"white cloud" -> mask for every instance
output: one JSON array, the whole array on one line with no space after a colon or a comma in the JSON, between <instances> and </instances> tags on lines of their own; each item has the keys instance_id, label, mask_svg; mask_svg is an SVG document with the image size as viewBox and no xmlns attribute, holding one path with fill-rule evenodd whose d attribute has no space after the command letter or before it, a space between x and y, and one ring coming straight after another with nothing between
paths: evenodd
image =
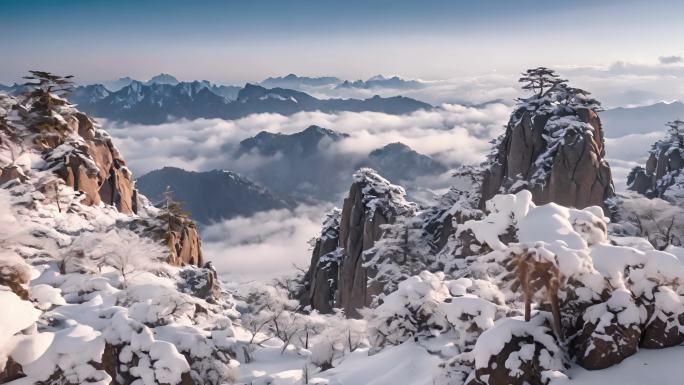
<instances>
[{"instance_id":1,"label":"white cloud","mask_svg":"<svg viewBox=\"0 0 684 385\"><path fill-rule=\"evenodd\" d=\"M421 81L423 86L416 89L400 89L376 87L371 89L357 88L342 88L338 89L330 86L316 87L304 87L300 89L318 98L350 98L363 99L378 95L384 97L389 97L400 95L416 99L434 105L439 105L444 103L457 104L476 104L498 100L506 102L511 102L520 94L520 90L516 82L517 74L489 74L477 76L461 77L439 80Z\"/></svg>"},{"instance_id":2,"label":"white cloud","mask_svg":"<svg viewBox=\"0 0 684 385\"><path fill-rule=\"evenodd\" d=\"M684 95L684 58L680 55L668 55L655 58L650 62L639 62L620 60L600 65L557 65L552 62L541 62L537 63L554 69L562 76L567 78L572 85L583 88L591 92L607 107L646 105L662 101L681 100ZM518 72L495 72L484 75L424 81L422 88L402 90L387 88L359 89L352 88L336 89L332 87L303 87L301 90L320 98L369 98L376 94L384 97L400 95L417 99L435 105L444 103L472 105L494 100L500 100L507 104L512 104L516 98L524 95L517 82L518 74L526 69L522 66Z\"/></svg>"},{"instance_id":3,"label":"white cloud","mask_svg":"<svg viewBox=\"0 0 684 385\"><path fill-rule=\"evenodd\" d=\"M239 142L262 131L289 133L298 132L313 124L349 134L349 138L333 145L331 151L335 153L347 154L357 158L389 143L400 141L424 154L433 155L448 164L475 163L482 160L482 155L489 147L488 141L501 132L510 112L510 107L499 103L492 103L479 108L460 105L445 104L431 111L418 111L411 114L399 116L373 112L343 112L334 114L318 112L303 112L288 116L276 114L254 114L239 120L201 119L190 121L184 120L158 125L120 125L108 122L103 124L108 130L136 176L164 166L175 166L197 171L221 168L248 174L255 166L271 160L253 154L236 159L232 156Z\"/></svg>"},{"instance_id":4,"label":"white cloud","mask_svg":"<svg viewBox=\"0 0 684 385\"><path fill-rule=\"evenodd\" d=\"M667 64L682 63L683 59L681 55L672 55L668 56L660 56L658 59L660 64L669 65Z\"/></svg>"},{"instance_id":5,"label":"white cloud","mask_svg":"<svg viewBox=\"0 0 684 385\"><path fill-rule=\"evenodd\" d=\"M675 56L665 58L661 57L656 63L640 63L621 61L617 61L605 66L583 66L561 67L557 68L558 72L569 79L572 84L589 91L608 108L623 106L627 107L631 106L646 105L664 101L680 100L684 98L684 63L677 61ZM664 63L663 59L670 62Z\"/></svg>"},{"instance_id":6,"label":"white cloud","mask_svg":"<svg viewBox=\"0 0 684 385\"><path fill-rule=\"evenodd\" d=\"M250 217L239 217L209 226L202 231L203 249L206 258L212 261L222 279L234 281L244 281L252 279L267 279L294 270L293 264L302 268L308 267L312 255L307 241L318 235L325 213L331 207L325 206L308 206L302 205L292 211L284 210L276 210L258 213Z\"/></svg>"}]
</instances>

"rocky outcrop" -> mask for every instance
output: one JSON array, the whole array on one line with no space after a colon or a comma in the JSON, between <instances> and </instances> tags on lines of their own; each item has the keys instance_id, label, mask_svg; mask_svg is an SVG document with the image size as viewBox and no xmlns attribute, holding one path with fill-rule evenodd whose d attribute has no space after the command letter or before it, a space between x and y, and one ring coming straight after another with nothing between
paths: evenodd
<instances>
[{"instance_id":1,"label":"rocky outcrop","mask_svg":"<svg viewBox=\"0 0 684 385\"><path fill-rule=\"evenodd\" d=\"M31 273L30 268L24 261L17 258L12 258L4 256L0 260L0 291L2 286L6 287L20 298L24 300L28 300L29 296L28 292L26 288L31 279Z\"/></svg>"},{"instance_id":2,"label":"rocky outcrop","mask_svg":"<svg viewBox=\"0 0 684 385\"><path fill-rule=\"evenodd\" d=\"M46 169L52 171L63 180L66 185L83 194L82 202L89 205L96 205L102 202L115 206L122 213L131 214L137 211L137 199L130 173L126 167L125 162L114 145L109 135L98 127L86 114L80 112L65 100L53 94L34 91L31 98L21 104L11 97L4 96L2 109L3 131L16 142L29 143L42 154ZM0 176L0 185L12 180L24 181L26 176L20 164L10 164L2 169Z\"/></svg>"},{"instance_id":3,"label":"rocky outcrop","mask_svg":"<svg viewBox=\"0 0 684 385\"><path fill-rule=\"evenodd\" d=\"M165 234L165 239L170 250L169 263L174 265L181 266L187 264L201 266L203 262L201 247L201 242L198 231L195 224L190 220L181 216L172 216L168 223L168 229Z\"/></svg>"},{"instance_id":4,"label":"rocky outcrop","mask_svg":"<svg viewBox=\"0 0 684 385\"><path fill-rule=\"evenodd\" d=\"M339 214L331 214L324 228L324 233L317 241L307 279L308 290L305 303L316 310L328 312L334 307L342 308L349 317L359 316L358 309L370 305L374 296L383 292L378 282L369 283L369 278L375 273L364 265L364 252L372 248L383 234L383 225L393 223L398 217L413 215L416 210L415 204L406 201L403 188L391 184L371 169L365 168L354 174L354 182Z\"/></svg>"},{"instance_id":5,"label":"rocky outcrop","mask_svg":"<svg viewBox=\"0 0 684 385\"><path fill-rule=\"evenodd\" d=\"M23 171L20 166L14 165L10 165L0 169L0 186L4 184L14 180L18 180L19 182L23 182L26 178L26 177Z\"/></svg>"},{"instance_id":6,"label":"rocky outcrop","mask_svg":"<svg viewBox=\"0 0 684 385\"><path fill-rule=\"evenodd\" d=\"M95 205L101 202L114 206L122 213L131 214L137 212L137 199L130 172L125 166L125 162L112 142L111 137L103 131L96 129L91 119L84 114L78 112L66 116L67 125L76 135L68 136L58 147L44 150L44 156L49 162L49 166L65 181L67 185L84 194L83 203Z\"/></svg>"},{"instance_id":7,"label":"rocky outcrop","mask_svg":"<svg viewBox=\"0 0 684 385\"><path fill-rule=\"evenodd\" d=\"M503 136L499 138L493 151L485 165L482 182L480 203L482 207L486 201L498 193L514 193L526 188L532 192L534 202L538 204L553 202L570 207L583 208L596 205L605 207L604 201L615 194L610 167L604 158L605 152L602 126L597 113L597 102L587 103L584 97L585 93L562 85L549 90L542 96L536 96L521 101L512 115Z\"/></svg>"},{"instance_id":8,"label":"rocky outcrop","mask_svg":"<svg viewBox=\"0 0 684 385\"><path fill-rule=\"evenodd\" d=\"M638 166L631 171L628 177L628 188L650 198L661 198L674 203L684 199L684 155L684 122L678 120L667 124L671 128L665 138L656 142L650 151L645 167Z\"/></svg>"},{"instance_id":9,"label":"rocky outcrop","mask_svg":"<svg viewBox=\"0 0 684 385\"><path fill-rule=\"evenodd\" d=\"M180 271L180 278L183 280L178 283L178 288L180 291L194 296L200 298L213 301L219 298L220 294L220 285L216 271L211 263L212 262L207 262L202 268L190 268Z\"/></svg>"},{"instance_id":10,"label":"rocky outcrop","mask_svg":"<svg viewBox=\"0 0 684 385\"><path fill-rule=\"evenodd\" d=\"M66 185L75 191L81 203L88 205L108 204L124 214L137 214L141 199L134 185L131 173L108 133L98 128L92 119L69 104L66 100L54 95L37 93L33 98L21 103L9 96L0 95L0 125L8 143L0 143L10 149L12 153L19 151L12 142L30 143L35 151L40 153L42 161L37 171L52 172L56 178L43 178L39 187L46 200L59 203ZM149 220L142 221L144 230L153 233L155 239L167 244L170 250L169 263L176 265L199 265L203 263L199 233L194 223L183 215L172 215L171 219L166 218L163 225ZM7 186L25 182L34 170L28 160L13 159L11 163L0 166L0 185Z\"/></svg>"}]
</instances>

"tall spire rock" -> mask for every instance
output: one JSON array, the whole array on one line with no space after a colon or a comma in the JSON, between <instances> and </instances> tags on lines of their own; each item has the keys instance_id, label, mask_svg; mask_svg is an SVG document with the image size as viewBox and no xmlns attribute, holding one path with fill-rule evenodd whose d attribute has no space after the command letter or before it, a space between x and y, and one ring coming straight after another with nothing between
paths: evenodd
<instances>
[{"instance_id":1,"label":"tall spire rock","mask_svg":"<svg viewBox=\"0 0 684 385\"><path fill-rule=\"evenodd\" d=\"M370 282L375 272L365 266L364 252L372 248L384 233L383 225L394 223L400 217L415 215L417 208L414 203L406 201L404 189L391 183L369 168L362 168L354 174L354 181L345 200L341 211L337 210L330 213L324 224L321 236L317 240L313 252L311 266L307 275L308 290L302 302L321 312L331 312L334 307L343 309L349 317L359 316L358 309L370 305L374 296L383 292L378 282Z\"/></svg>"},{"instance_id":2,"label":"tall spire rock","mask_svg":"<svg viewBox=\"0 0 684 385\"><path fill-rule=\"evenodd\" d=\"M522 88L534 92L533 96L519 101L506 127L505 133L495 142L495 146L486 163L483 174L480 200L481 204L499 193L514 193L523 189L531 190L535 204L554 202L563 205L580 208L596 205L604 207L605 200L615 194L610 167L604 158L605 152L603 130L598 114L601 105L585 91L567 86L567 81L558 77L552 70L541 67L526 72L519 81L524 84Z\"/></svg>"}]
</instances>

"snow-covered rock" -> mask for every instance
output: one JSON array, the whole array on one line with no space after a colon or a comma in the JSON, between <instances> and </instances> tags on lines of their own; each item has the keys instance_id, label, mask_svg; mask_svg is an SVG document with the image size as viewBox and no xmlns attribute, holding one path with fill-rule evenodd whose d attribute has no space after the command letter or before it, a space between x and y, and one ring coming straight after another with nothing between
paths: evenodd
<instances>
[{"instance_id":1,"label":"snow-covered rock","mask_svg":"<svg viewBox=\"0 0 684 385\"><path fill-rule=\"evenodd\" d=\"M529 75L535 71L545 77L538 93L528 98L520 100L508 123L505 133L495 142L495 146L489 158L485 163L481 193L481 205L497 194L515 192L524 189L531 190L534 203L541 204L551 202L574 207L603 206L606 199L614 195L614 190L610 168L604 157L605 153L603 130L598 114L600 107L597 101L588 97L586 91L570 87L552 71L544 68L527 71ZM526 82L531 80L525 77L520 80ZM526 85L524 89L533 89Z\"/></svg>"},{"instance_id":2,"label":"snow-covered rock","mask_svg":"<svg viewBox=\"0 0 684 385\"><path fill-rule=\"evenodd\" d=\"M370 249L383 235L383 225L394 223L398 218L413 215L417 209L414 203L406 201L404 189L389 182L371 169L363 168L354 174L354 182L344 203L339 219L329 218L326 223L339 220L336 250L327 250L333 246L334 241L328 242L324 251L319 246L312 259L312 265L317 266L325 262L325 267L312 269L313 276L308 277L310 304L323 304L318 310L329 311L330 298L334 297L336 307L340 307L350 316L358 316L358 309L370 305L375 295L382 293L382 287L376 280L373 285L368 283L375 273L364 265L364 252ZM328 238L328 233L333 232L327 225L322 236ZM331 273L337 268L337 274ZM331 263L337 264L334 268Z\"/></svg>"},{"instance_id":3,"label":"snow-covered rock","mask_svg":"<svg viewBox=\"0 0 684 385\"><path fill-rule=\"evenodd\" d=\"M194 266L176 267L169 264L202 263L198 237L194 228L154 207L144 197L135 195L130 174L106 132L99 130L93 121L60 98L53 95L21 103L10 97L0 94L0 169L14 168L21 177L7 179L0 191L0 225L5 229L0 237L0 347L0 381L15 384L53 383L68 384L219 384L235 380L237 363L234 359L239 343L235 338L234 322L238 315L230 295L221 293L214 270ZM169 236L178 237L178 241L168 241Z\"/></svg>"},{"instance_id":4,"label":"snow-covered rock","mask_svg":"<svg viewBox=\"0 0 684 385\"><path fill-rule=\"evenodd\" d=\"M684 163L684 121L676 120L667 124L669 130L665 137L652 145L645 167L638 166L632 170L628 178L628 188L651 198L658 197L675 203L684 200Z\"/></svg>"}]
</instances>

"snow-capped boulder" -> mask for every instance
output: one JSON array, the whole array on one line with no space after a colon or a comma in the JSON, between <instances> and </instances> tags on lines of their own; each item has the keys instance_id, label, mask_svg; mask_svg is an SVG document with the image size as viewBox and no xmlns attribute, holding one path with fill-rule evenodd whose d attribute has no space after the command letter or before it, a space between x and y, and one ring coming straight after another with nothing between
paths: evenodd
<instances>
[{"instance_id":1,"label":"snow-capped boulder","mask_svg":"<svg viewBox=\"0 0 684 385\"><path fill-rule=\"evenodd\" d=\"M181 271L180 274L181 281L179 281L178 286L179 290L185 293L190 294L196 297L211 300L217 299L220 295L220 286L216 272L211 262L207 262L202 268L195 267L191 267Z\"/></svg>"},{"instance_id":2,"label":"snow-capped boulder","mask_svg":"<svg viewBox=\"0 0 684 385\"><path fill-rule=\"evenodd\" d=\"M0 287L6 287L12 292L24 300L30 299L26 287L31 279L32 272L30 266L20 257L14 253L3 251L0 254Z\"/></svg>"},{"instance_id":3,"label":"snow-capped boulder","mask_svg":"<svg viewBox=\"0 0 684 385\"><path fill-rule=\"evenodd\" d=\"M597 304L587 308L583 316L584 327L573 339L573 352L579 364L586 369L603 369L619 363L626 358L636 353L641 339L640 316L640 311L628 290L621 289L613 292L611 297L604 303Z\"/></svg>"},{"instance_id":4,"label":"snow-capped boulder","mask_svg":"<svg viewBox=\"0 0 684 385\"><path fill-rule=\"evenodd\" d=\"M522 78L521 82L536 82L534 88L527 84L524 88L539 92L529 98L520 100L508 123L505 133L497 141L489 159L485 164L481 192L481 205L498 193L516 192L522 189L531 190L534 203L541 204L552 202L571 207L603 206L606 199L615 194L609 165L604 158L605 152L602 126L597 113L601 107L596 100L587 97L588 92L567 86L565 80L560 79L550 70L543 68L528 71L527 77Z\"/></svg>"},{"instance_id":5,"label":"snow-capped boulder","mask_svg":"<svg viewBox=\"0 0 684 385\"><path fill-rule=\"evenodd\" d=\"M557 378L565 368L564 363L563 351L545 323L544 317L536 317L529 322L513 318L507 318L482 334L475 345L473 352L475 369L465 384L478 385L482 384L493 385L546 385L551 378Z\"/></svg>"},{"instance_id":6,"label":"snow-capped boulder","mask_svg":"<svg viewBox=\"0 0 684 385\"><path fill-rule=\"evenodd\" d=\"M18 180L19 182L23 182L27 179L23 171L20 166L14 165L8 165L0 170L0 186L5 184L11 181Z\"/></svg>"}]
</instances>

